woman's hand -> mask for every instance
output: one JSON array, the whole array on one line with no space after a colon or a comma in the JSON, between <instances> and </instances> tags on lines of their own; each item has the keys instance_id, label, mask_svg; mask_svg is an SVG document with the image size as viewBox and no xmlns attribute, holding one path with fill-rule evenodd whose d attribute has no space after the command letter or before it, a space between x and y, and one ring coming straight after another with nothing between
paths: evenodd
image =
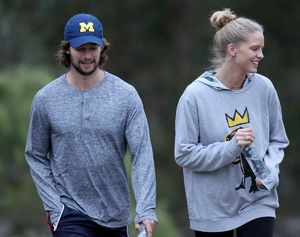
<instances>
[{"instance_id":1,"label":"woman's hand","mask_svg":"<svg viewBox=\"0 0 300 237\"><path fill-rule=\"evenodd\" d=\"M236 141L241 148L251 146L255 138L254 132L253 132L252 128L240 128L242 129L238 129L235 134Z\"/></svg>"}]
</instances>

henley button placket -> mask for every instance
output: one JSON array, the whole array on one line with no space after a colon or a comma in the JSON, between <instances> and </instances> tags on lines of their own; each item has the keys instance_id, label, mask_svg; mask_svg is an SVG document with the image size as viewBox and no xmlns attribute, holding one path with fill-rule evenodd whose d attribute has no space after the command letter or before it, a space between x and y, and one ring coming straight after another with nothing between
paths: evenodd
<instances>
[{"instance_id":1,"label":"henley button placket","mask_svg":"<svg viewBox=\"0 0 300 237\"><path fill-rule=\"evenodd\" d=\"M90 127L90 112L89 105L88 100L89 102L89 97L88 92L81 92L83 93L82 96L82 114L83 122L82 120L83 128L85 129Z\"/></svg>"}]
</instances>

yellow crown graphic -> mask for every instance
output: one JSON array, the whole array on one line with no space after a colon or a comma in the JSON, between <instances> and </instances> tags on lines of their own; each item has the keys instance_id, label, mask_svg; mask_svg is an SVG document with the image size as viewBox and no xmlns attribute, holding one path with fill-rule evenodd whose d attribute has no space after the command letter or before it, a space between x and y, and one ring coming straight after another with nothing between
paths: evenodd
<instances>
[{"instance_id":1,"label":"yellow crown graphic","mask_svg":"<svg viewBox=\"0 0 300 237\"><path fill-rule=\"evenodd\" d=\"M233 118L228 115L225 113L226 120L229 127L233 127L239 125L249 123L250 121L248 112L247 107L246 107L242 116L235 108L235 110Z\"/></svg>"}]
</instances>

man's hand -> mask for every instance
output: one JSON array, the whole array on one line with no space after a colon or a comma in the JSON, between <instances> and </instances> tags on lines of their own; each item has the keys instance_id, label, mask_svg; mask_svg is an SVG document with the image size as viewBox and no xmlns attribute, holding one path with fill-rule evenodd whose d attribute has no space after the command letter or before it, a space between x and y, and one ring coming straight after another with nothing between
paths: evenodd
<instances>
[{"instance_id":1,"label":"man's hand","mask_svg":"<svg viewBox=\"0 0 300 237\"><path fill-rule=\"evenodd\" d=\"M139 232L141 229L141 224L144 224L146 228L147 233L147 237L151 237L153 236L152 234L157 224L158 223L152 220L145 220L141 223L139 223L135 224L135 229Z\"/></svg>"}]
</instances>

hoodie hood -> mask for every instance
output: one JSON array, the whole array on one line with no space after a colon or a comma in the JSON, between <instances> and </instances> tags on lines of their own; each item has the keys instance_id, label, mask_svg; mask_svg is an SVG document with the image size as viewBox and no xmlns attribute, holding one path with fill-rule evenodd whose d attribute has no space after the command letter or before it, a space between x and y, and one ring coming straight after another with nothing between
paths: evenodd
<instances>
[{"instance_id":1,"label":"hoodie hood","mask_svg":"<svg viewBox=\"0 0 300 237\"><path fill-rule=\"evenodd\" d=\"M224 85L221 81L217 79L215 75L217 73L214 71L206 71L195 80L198 81L211 87L217 90L226 90L230 91L230 89ZM243 88L245 88L251 80L251 75L253 74L247 74L246 80L245 81L243 85Z\"/></svg>"}]
</instances>

